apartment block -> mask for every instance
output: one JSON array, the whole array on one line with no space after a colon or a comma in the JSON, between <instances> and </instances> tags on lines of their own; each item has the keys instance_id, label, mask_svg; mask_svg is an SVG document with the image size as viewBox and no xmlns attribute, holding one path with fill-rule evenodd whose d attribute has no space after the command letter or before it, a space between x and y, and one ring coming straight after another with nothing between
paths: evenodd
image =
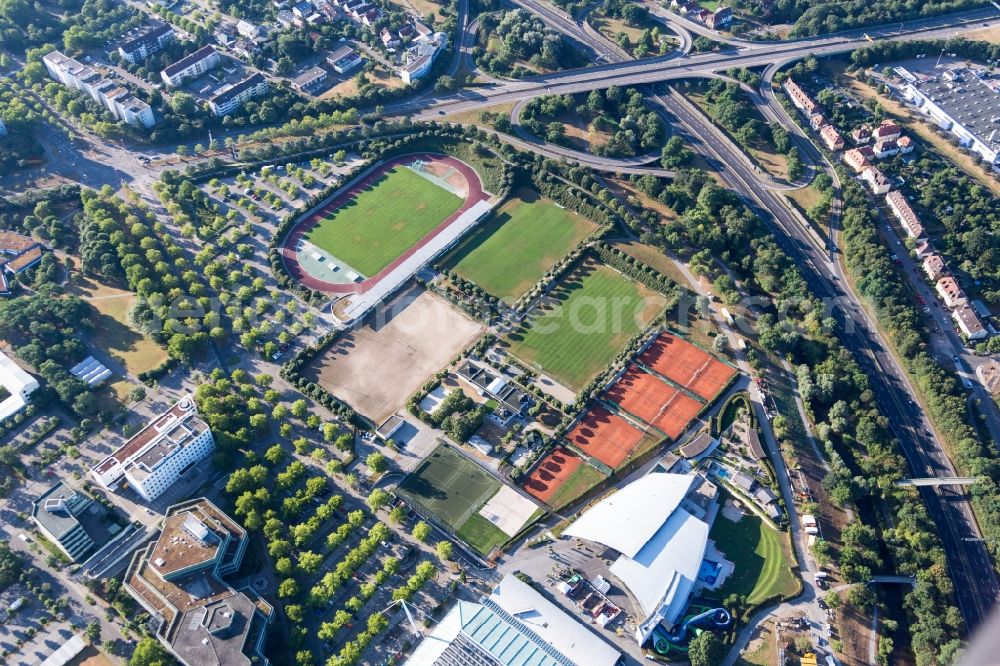
<instances>
[{"instance_id":1,"label":"apartment block","mask_svg":"<svg viewBox=\"0 0 1000 666\"><path fill-rule=\"evenodd\" d=\"M156 121L152 109L148 104L137 98L121 85L103 77L94 69L66 56L58 51L54 51L43 57L43 63L52 78L67 86L81 91L106 108L117 119L135 126L151 127Z\"/></svg>"},{"instance_id":2,"label":"apartment block","mask_svg":"<svg viewBox=\"0 0 1000 666\"><path fill-rule=\"evenodd\" d=\"M213 46L206 46L170 65L161 72L161 77L165 84L172 87L181 86L186 80L198 77L220 65L221 57Z\"/></svg>"},{"instance_id":3,"label":"apartment block","mask_svg":"<svg viewBox=\"0 0 1000 666\"><path fill-rule=\"evenodd\" d=\"M265 94L269 89L269 85L265 78L258 72L235 84L223 88L209 100L209 105L215 116L224 116L238 109L247 101Z\"/></svg>"},{"instance_id":4,"label":"apartment block","mask_svg":"<svg viewBox=\"0 0 1000 666\"><path fill-rule=\"evenodd\" d=\"M137 34L129 37L119 46L118 51L122 58L132 64L139 64L151 55L161 50L169 43L176 39L176 35L172 27L167 23L156 21L144 28L140 28Z\"/></svg>"}]
</instances>

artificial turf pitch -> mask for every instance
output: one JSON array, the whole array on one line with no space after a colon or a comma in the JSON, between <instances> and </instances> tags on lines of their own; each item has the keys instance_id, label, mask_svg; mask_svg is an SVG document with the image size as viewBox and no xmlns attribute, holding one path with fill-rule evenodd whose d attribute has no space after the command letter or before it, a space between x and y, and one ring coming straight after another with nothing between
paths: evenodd
<instances>
[{"instance_id":1,"label":"artificial turf pitch","mask_svg":"<svg viewBox=\"0 0 1000 666\"><path fill-rule=\"evenodd\" d=\"M549 293L554 301L537 308L516 331L504 338L509 351L531 367L538 369L575 391L579 391L614 359L627 343L663 309L665 298L602 264L587 262L577 267Z\"/></svg>"},{"instance_id":2,"label":"artificial turf pitch","mask_svg":"<svg viewBox=\"0 0 1000 666\"><path fill-rule=\"evenodd\" d=\"M414 245L461 207L463 199L403 166L397 166L389 171L368 188L340 207L333 211L305 234L307 240L367 277L374 276Z\"/></svg>"},{"instance_id":3,"label":"artificial turf pitch","mask_svg":"<svg viewBox=\"0 0 1000 666\"><path fill-rule=\"evenodd\" d=\"M530 189L522 188L498 209L457 247L445 261L445 266L463 278L476 284L494 296L512 301L518 299L537 283L556 262L596 228L596 224L577 214L564 209Z\"/></svg>"},{"instance_id":4,"label":"artificial turf pitch","mask_svg":"<svg viewBox=\"0 0 1000 666\"><path fill-rule=\"evenodd\" d=\"M441 445L399 484L399 490L439 518L457 532L501 487L500 482L476 464L446 445Z\"/></svg>"}]
</instances>

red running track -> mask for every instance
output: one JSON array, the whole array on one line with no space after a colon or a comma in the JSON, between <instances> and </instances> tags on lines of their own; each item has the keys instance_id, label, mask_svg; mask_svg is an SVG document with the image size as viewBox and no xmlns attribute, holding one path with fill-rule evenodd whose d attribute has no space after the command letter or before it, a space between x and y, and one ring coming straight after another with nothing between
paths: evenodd
<instances>
[{"instance_id":1,"label":"red running track","mask_svg":"<svg viewBox=\"0 0 1000 666\"><path fill-rule=\"evenodd\" d=\"M308 217L301 220L292 228L281 247L283 262L290 275L310 289L327 293L365 293L454 222L475 204L487 199L480 178L474 169L460 160L446 155L427 153L413 153L394 158L374 168L348 189L336 195ZM308 274L298 261L295 248L301 238L327 216L369 187L386 173L397 166L410 163L416 160L443 163L453 168L465 178L468 193L462 206L425 236L414 246L408 249L377 274L357 283L330 283Z\"/></svg>"}]
</instances>

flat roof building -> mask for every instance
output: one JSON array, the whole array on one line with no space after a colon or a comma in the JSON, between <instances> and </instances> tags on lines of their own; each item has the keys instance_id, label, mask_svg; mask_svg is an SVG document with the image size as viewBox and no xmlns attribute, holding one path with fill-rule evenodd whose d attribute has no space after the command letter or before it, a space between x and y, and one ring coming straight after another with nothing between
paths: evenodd
<instances>
[{"instance_id":1,"label":"flat roof building","mask_svg":"<svg viewBox=\"0 0 1000 666\"><path fill-rule=\"evenodd\" d=\"M330 54L327 58L327 62L337 73L344 74L356 68L362 64L363 60L352 48L344 46L339 48Z\"/></svg>"},{"instance_id":2,"label":"flat roof building","mask_svg":"<svg viewBox=\"0 0 1000 666\"><path fill-rule=\"evenodd\" d=\"M124 87L103 77L94 69L66 56L58 51L53 51L42 58L47 71L52 78L67 86L82 91L91 97L94 101L103 106L117 119L135 126L152 127L156 121L151 107L145 102L135 97Z\"/></svg>"},{"instance_id":3,"label":"flat roof building","mask_svg":"<svg viewBox=\"0 0 1000 666\"><path fill-rule=\"evenodd\" d=\"M173 87L181 86L186 80L200 76L218 66L221 61L221 57L214 47L210 45L201 48L178 61L166 67L161 73L161 78L166 85Z\"/></svg>"},{"instance_id":4,"label":"flat roof building","mask_svg":"<svg viewBox=\"0 0 1000 666\"><path fill-rule=\"evenodd\" d=\"M74 562L82 562L94 552L96 548L110 540L112 536L120 531L121 527L109 519L109 510L105 507L60 481L55 484L32 503L32 520L43 534Z\"/></svg>"},{"instance_id":5,"label":"flat roof building","mask_svg":"<svg viewBox=\"0 0 1000 666\"><path fill-rule=\"evenodd\" d=\"M622 656L617 650L592 632L575 618L548 600L532 587L509 573L498 583L489 596L482 596L478 603L458 601L433 630L416 648L404 666L461 665L520 666L614 666Z\"/></svg>"},{"instance_id":6,"label":"flat roof building","mask_svg":"<svg viewBox=\"0 0 1000 666\"><path fill-rule=\"evenodd\" d=\"M219 116L227 115L238 109L247 101L265 94L269 88L269 84L261 73L257 72L239 82L222 88L209 100L209 105L214 115Z\"/></svg>"},{"instance_id":7,"label":"flat roof building","mask_svg":"<svg viewBox=\"0 0 1000 666\"><path fill-rule=\"evenodd\" d=\"M108 457L91 469L92 476L103 486L113 491L126 484L133 489L146 501L152 501L175 483L190 467L210 454L214 449L214 439L208 425L197 416L197 410L192 396L186 396L144 428Z\"/></svg>"},{"instance_id":8,"label":"flat roof building","mask_svg":"<svg viewBox=\"0 0 1000 666\"><path fill-rule=\"evenodd\" d=\"M976 75L953 75L942 80L930 79L916 83L906 83L903 89L904 97L940 128L951 132L963 146L978 154L987 164L997 164L1000 160L1000 134L997 130L996 120L1000 115L1000 81Z\"/></svg>"},{"instance_id":9,"label":"flat roof building","mask_svg":"<svg viewBox=\"0 0 1000 666\"><path fill-rule=\"evenodd\" d=\"M37 380L21 368L9 357L4 353L0 351L0 384L9 395L0 402L0 421L7 419L25 408L30 400L30 395L40 387Z\"/></svg>"},{"instance_id":10,"label":"flat roof building","mask_svg":"<svg viewBox=\"0 0 1000 666\"><path fill-rule=\"evenodd\" d=\"M329 78L328 72L321 67L315 66L310 68L292 80L292 87L302 92L310 92L317 88Z\"/></svg>"},{"instance_id":11,"label":"flat roof building","mask_svg":"<svg viewBox=\"0 0 1000 666\"><path fill-rule=\"evenodd\" d=\"M247 533L240 525L204 497L170 507L164 519L160 536L134 556L124 578L125 590L158 621L156 637L184 665L218 664L237 666L268 662L262 651L268 625L273 614L271 606L248 588L237 592L221 578L236 572L240 567L248 541Z\"/></svg>"},{"instance_id":12,"label":"flat roof building","mask_svg":"<svg viewBox=\"0 0 1000 666\"><path fill-rule=\"evenodd\" d=\"M176 34L169 24L159 21L153 21L146 27L139 29L138 33L129 37L119 46L118 51L122 58L132 64L139 64L151 55L161 50L169 43L175 40Z\"/></svg>"},{"instance_id":13,"label":"flat roof building","mask_svg":"<svg viewBox=\"0 0 1000 666\"><path fill-rule=\"evenodd\" d=\"M444 33L434 33L432 38L425 37L421 34L415 39L416 45L407 50L404 57L405 63L398 73L404 82L409 84L425 75L431 68L435 59L448 39Z\"/></svg>"}]
</instances>

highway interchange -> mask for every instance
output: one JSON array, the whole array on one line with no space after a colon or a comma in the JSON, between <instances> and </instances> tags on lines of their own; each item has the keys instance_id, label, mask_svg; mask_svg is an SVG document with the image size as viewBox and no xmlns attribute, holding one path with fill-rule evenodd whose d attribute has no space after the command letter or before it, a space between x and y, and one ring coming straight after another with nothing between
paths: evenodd
<instances>
[{"instance_id":1,"label":"highway interchange","mask_svg":"<svg viewBox=\"0 0 1000 666\"><path fill-rule=\"evenodd\" d=\"M836 248L836 230L825 240L818 238L775 192L775 183L757 171L738 147L681 95L652 85L686 78L715 76L732 67L766 67L759 104L770 109L765 114L806 140L770 91L770 80L779 67L810 55L820 56L845 53L866 45L870 39L928 39L954 36L1000 17L1000 11L991 8L808 39L773 42L722 40L702 26L675 17L656 14L677 33L681 47L670 55L631 61L614 43L537 0L514 0L516 4L538 14L548 25L589 48L605 62L591 67L510 81L494 80L484 85L445 94L427 92L384 108L385 116L406 115L416 120L445 120L454 113L512 102L518 103L546 94L580 93L616 85L646 86L650 102L692 149L704 157L729 187L737 192L769 223L781 247L796 261L814 295L838 304L839 336L869 375L879 406L891 423L915 478L958 475L922 409L917 406L917 393L849 284ZM960 489L947 487L919 489L943 540L956 590L956 601L970 630L981 623L998 601L1000 585L969 506ZM150 195L147 187L172 159L173 146L140 151L154 160L153 166L136 162L133 152L100 144L103 158L89 158ZM620 161L505 137L521 147L576 161L600 170L645 172L642 159L625 165ZM476 20L470 20L467 0L460 0L459 43L449 74L472 62L467 54L475 42ZM692 31L727 43L727 51L691 54ZM85 172L87 158L72 144L59 146L70 160L63 165L67 175ZM807 152L811 166L831 170L814 148Z\"/></svg>"}]
</instances>

